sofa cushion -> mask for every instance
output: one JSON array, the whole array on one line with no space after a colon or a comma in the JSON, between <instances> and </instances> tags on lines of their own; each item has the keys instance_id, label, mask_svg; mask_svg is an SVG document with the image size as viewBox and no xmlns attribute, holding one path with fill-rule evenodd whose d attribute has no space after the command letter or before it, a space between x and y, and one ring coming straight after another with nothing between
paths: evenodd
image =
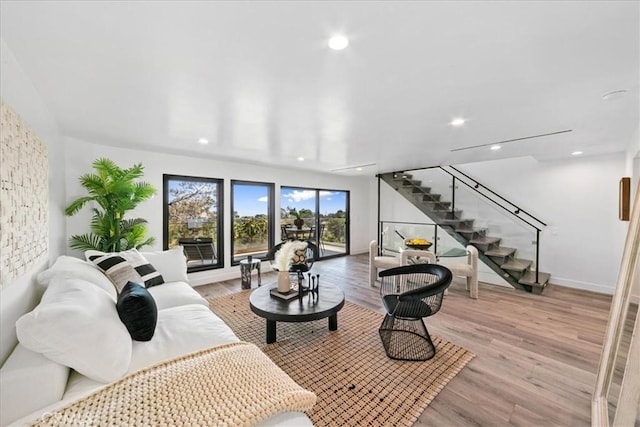
<instances>
[{"instance_id":1,"label":"sofa cushion","mask_svg":"<svg viewBox=\"0 0 640 427\"><path fill-rule=\"evenodd\" d=\"M178 281L183 282L188 282L186 257L184 255L183 248L179 246L165 251L142 251L140 252L156 269L162 276L165 282L174 282Z\"/></svg>"},{"instance_id":2,"label":"sofa cushion","mask_svg":"<svg viewBox=\"0 0 640 427\"><path fill-rule=\"evenodd\" d=\"M142 283L142 278L128 261L121 255L114 253L106 253L95 251L87 251L85 254L88 260L95 264L99 269L103 271L115 286L118 292L119 293L128 282Z\"/></svg>"},{"instance_id":3,"label":"sofa cushion","mask_svg":"<svg viewBox=\"0 0 640 427\"><path fill-rule=\"evenodd\" d=\"M67 366L62 365L46 358L42 354L31 351L19 343L3 365L0 374L0 425L6 425L38 409L59 401L63 396L70 370Z\"/></svg>"},{"instance_id":4,"label":"sofa cushion","mask_svg":"<svg viewBox=\"0 0 640 427\"><path fill-rule=\"evenodd\" d=\"M203 305L205 307L209 307L208 301L205 299L187 283L181 282L169 282L171 283L166 283L161 286L156 286L148 289L149 292L155 300L158 310L184 305L193 304Z\"/></svg>"},{"instance_id":5,"label":"sofa cushion","mask_svg":"<svg viewBox=\"0 0 640 427\"><path fill-rule=\"evenodd\" d=\"M129 369L129 373L137 371L144 368L176 357L208 348L213 346L231 342L239 341L231 329L217 316L207 308L201 305L186 305L158 311L158 321L154 337L149 341L143 342L133 341L131 362Z\"/></svg>"},{"instance_id":6,"label":"sofa cushion","mask_svg":"<svg viewBox=\"0 0 640 427\"><path fill-rule=\"evenodd\" d=\"M112 297L114 301L117 299L117 291L114 285L104 273L96 266L93 263L69 256L60 256L51 267L41 272L37 276L37 283L46 288L53 278L58 276L62 277L82 279L95 285L107 292Z\"/></svg>"},{"instance_id":7,"label":"sofa cushion","mask_svg":"<svg viewBox=\"0 0 640 427\"><path fill-rule=\"evenodd\" d=\"M138 341L148 341L153 337L157 320L157 308L154 300L147 289L141 285L133 282L128 282L119 294L116 306L119 317L126 327L132 339Z\"/></svg>"},{"instance_id":8,"label":"sofa cushion","mask_svg":"<svg viewBox=\"0 0 640 427\"><path fill-rule=\"evenodd\" d=\"M53 277L39 304L33 311L22 316L16 323L17 340L25 347L58 363L72 368L96 381L111 382L120 378L127 370L131 356L131 337L117 315L116 305L107 292L78 278Z\"/></svg>"}]
</instances>

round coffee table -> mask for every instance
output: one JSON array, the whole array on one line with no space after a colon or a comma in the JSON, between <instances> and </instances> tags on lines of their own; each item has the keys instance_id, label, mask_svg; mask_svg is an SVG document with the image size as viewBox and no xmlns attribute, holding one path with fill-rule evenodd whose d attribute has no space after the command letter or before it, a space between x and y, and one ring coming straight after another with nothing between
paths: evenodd
<instances>
[{"instance_id":1,"label":"round coffee table","mask_svg":"<svg viewBox=\"0 0 640 427\"><path fill-rule=\"evenodd\" d=\"M337 313L344 305L345 297L343 291L335 285L323 283L319 286L318 297L310 299L308 295L304 295L301 303L297 298L286 302L271 296L269 291L277 286L272 285L258 288L250 295L250 308L257 315L266 319L266 340L268 344L276 341L276 322L305 322L322 319L328 317L328 326L331 331L337 330Z\"/></svg>"}]
</instances>

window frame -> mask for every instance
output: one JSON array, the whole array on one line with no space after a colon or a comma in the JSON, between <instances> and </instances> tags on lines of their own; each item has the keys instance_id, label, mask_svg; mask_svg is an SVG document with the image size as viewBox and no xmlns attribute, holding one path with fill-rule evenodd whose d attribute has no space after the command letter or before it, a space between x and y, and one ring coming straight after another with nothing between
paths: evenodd
<instances>
[{"instance_id":1,"label":"window frame","mask_svg":"<svg viewBox=\"0 0 640 427\"><path fill-rule=\"evenodd\" d=\"M267 213L268 217L268 226L267 251L275 245L275 183L232 179L230 182L230 247L231 259L231 266L236 266L240 264L241 259L235 259L235 249L234 210L235 212L234 205L235 198L234 196L234 184L245 185L252 185L266 187L269 200L268 203ZM255 258L263 260L266 254L262 256L255 256Z\"/></svg>"},{"instance_id":2,"label":"window frame","mask_svg":"<svg viewBox=\"0 0 640 427\"><path fill-rule=\"evenodd\" d=\"M216 245L218 262L214 265L187 266L187 273L211 270L225 268L224 235L224 179L220 178L189 176L185 175L163 174L163 250L169 250L169 208L168 204L169 192L169 181L186 181L212 183L216 184L217 221L216 228L217 238Z\"/></svg>"}]
</instances>

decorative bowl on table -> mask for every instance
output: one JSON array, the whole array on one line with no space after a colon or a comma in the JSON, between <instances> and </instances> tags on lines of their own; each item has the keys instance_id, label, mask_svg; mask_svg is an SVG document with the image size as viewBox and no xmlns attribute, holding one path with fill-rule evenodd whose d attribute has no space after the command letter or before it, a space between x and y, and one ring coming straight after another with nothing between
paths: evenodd
<instances>
[{"instance_id":1,"label":"decorative bowl on table","mask_svg":"<svg viewBox=\"0 0 640 427\"><path fill-rule=\"evenodd\" d=\"M428 250L432 245L432 243L425 239L417 238L413 238L411 239L405 239L404 243L407 247L411 249L424 250Z\"/></svg>"}]
</instances>

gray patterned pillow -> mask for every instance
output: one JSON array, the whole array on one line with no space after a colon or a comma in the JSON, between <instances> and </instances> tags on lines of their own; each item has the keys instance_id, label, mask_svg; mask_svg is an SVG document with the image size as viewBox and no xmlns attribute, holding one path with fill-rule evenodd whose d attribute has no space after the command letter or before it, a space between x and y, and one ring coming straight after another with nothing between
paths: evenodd
<instances>
[{"instance_id":1,"label":"gray patterned pillow","mask_svg":"<svg viewBox=\"0 0 640 427\"><path fill-rule=\"evenodd\" d=\"M87 256L89 260L97 266L109 278L116 288L117 292L119 293L129 281L137 283L142 283L142 278L128 261L117 253L104 253L100 255L96 251L95 254L91 254Z\"/></svg>"}]
</instances>

